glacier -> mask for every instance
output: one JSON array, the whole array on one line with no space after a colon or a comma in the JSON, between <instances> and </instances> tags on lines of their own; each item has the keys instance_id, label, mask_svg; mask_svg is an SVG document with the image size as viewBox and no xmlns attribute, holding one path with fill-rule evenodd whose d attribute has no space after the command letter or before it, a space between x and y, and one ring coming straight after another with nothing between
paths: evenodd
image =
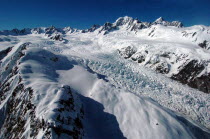
<instances>
[{"instance_id":1,"label":"glacier","mask_svg":"<svg viewBox=\"0 0 210 139\"><path fill-rule=\"evenodd\" d=\"M105 23L103 26L95 25L91 28L86 30L81 30L68 27L62 29L54 27L4 31L0 31L0 112L2 113L0 117L0 138L80 138L91 139L124 138L133 139L140 138L144 139L153 138L163 138L168 139L185 138L201 138L208 139L210 135L210 121L209 117L210 113L209 109L210 103L209 91L210 59L210 27L199 25L184 28L182 23L177 21L169 22L161 18L152 23L140 21L126 16L118 19L113 23ZM199 86L192 86L191 84L195 79L199 82L205 82ZM197 61L189 68L185 68L192 60ZM187 80L175 80L180 76ZM189 69L198 69L200 64L202 68L198 71Z\"/></svg>"}]
</instances>

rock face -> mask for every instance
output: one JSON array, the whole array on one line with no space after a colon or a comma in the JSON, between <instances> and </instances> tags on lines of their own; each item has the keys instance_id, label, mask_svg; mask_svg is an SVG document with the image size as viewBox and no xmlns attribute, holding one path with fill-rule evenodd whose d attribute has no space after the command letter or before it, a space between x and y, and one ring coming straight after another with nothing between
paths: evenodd
<instances>
[{"instance_id":1,"label":"rock face","mask_svg":"<svg viewBox=\"0 0 210 139\"><path fill-rule=\"evenodd\" d=\"M132 60L137 61L139 63L140 63L144 62L148 53L148 51L145 51L136 53L135 52L130 56L132 56ZM121 49L121 51L122 51L122 50ZM135 53L135 54L134 55L134 53Z\"/></svg>"},{"instance_id":2,"label":"rock face","mask_svg":"<svg viewBox=\"0 0 210 139\"><path fill-rule=\"evenodd\" d=\"M51 34L49 38L53 40L60 41L64 40L63 39L62 34L53 34L52 36Z\"/></svg>"},{"instance_id":3,"label":"rock face","mask_svg":"<svg viewBox=\"0 0 210 139\"><path fill-rule=\"evenodd\" d=\"M63 36L62 38L64 32L63 31L63 30L55 28L56 27L52 26L50 27L45 29L45 36L49 37L50 39L58 41L62 41L63 40Z\"/></svg>"},{"instance_id":4,"label":"rock face","mask_svg":"<svg viewBox=\"0 0 210 139\"><path fill-rule=\"evenodd\" d=\"M70 27L66 27L64 29L63 27L63 31L66 33L64 34L69 34L79 31L77 29Z\"/></svg>"},{"instance_id":5,"label":"rock face","mask_svg":"<svg viewBox=\"0 0 210 139\"><path fill-rule=\"evenodd\" d=\"M210 49L210 43L208 41L204 40L204 41L198 44L200 47L208 50Z\"/></svg>"},{"instance_id":6,"label":"rock face","mask_svg":"<svg viewBox=\"0 0 210 139\"><path fill-rule=\"evenodd\" d=\"M118 18L114 24L119 27L120 26L126 26L127 30L134 31L138 31L136 30L141 29L148 28L150 25L150 23L144 22L139 21L141 20L130 18L132 17L124 16L126 17L122 17Z\"/></svg>"},{"instance_id":7,"label":"rock face","mask_svg":"<svg viewBox=\"0 0 210 139\"><path fill-rule=\"evenodd\" d=\"M121 56L126 59L129 58L154 70L158 72L159 73L165 74L170 77L170 78L178 81L184 84L186 84L193 88L195 88L206 93L210 93L210 74L209 72L205 72L207 67L210 63L209 61L204 61L191 58L187 55L175 53L167 52L155 53L148 50L141 51L137 51L135 47L128 46L123 48L119 50L118 51Z\"/></svg>"},{"instance_id":8,"label":"rock face","mask_svg":"<svg viewBox=\"0 0 210 139\"><path fill-rule=\"evenodd\" d=\"M12 49L11 47L8 48L2 51L0 51L0 60L4 58Z\"/></svg>"},{"instance_id":9,"label":"rock face","mask_svg":"<svg viewBox=\"0 0 210 139\"><path fill-rule=\"evenodd\" d=\"M171 26L180 27L178 28L183 27L183 24L182 23L178 21L174 21L170 22L166 21L161 17L159 18L151 24L160 24L166 26Z\"/></svg>"},{"instance_id":10,"label":"rock face","mask_svg":"<svg viewBox=\"0 0 210 139\"><path fill-rule=\"evenodd\" d=\"M1 31L0 30L0 35L12 35L16 36L21 35L36 34L43 34L47 37L48 37L53 40L60 41L64 40L63 39L62 35L69 32L73 32L73 29L65 28L64 29L56 28L53 26L46 28L39 28L27 29L17 30L19 29L14 29L10 31L9 30Z\"/></svg>"},{"instance_id":11,"label":"rock face","mask_svg":"<svg viewBox=\"0 0 210 139\"><path fill-rule=\"evenodd\" d=\"M99 25L94 25L90 28L85 30L79 30L69 27L61 28L57 28L53 26L45 28L44 27L29 29L21 29L23 30L16 29L10 30L0 31L0 35L11 35L16 36L21 35L36 34L46 38L46 37L51 39L55 41L66 42L68 41L64 38L68 35L74 33L92 33L98 35L101 37L115 31L121 31L128 33L132 33L136 35L140 38L146 36L146 40L157 40L162 39L159 41L164 43L165 39L174 42L173 38L184 40L179 43L190 43L199 47L203 49L195 53L200 53L200 51L210 51L210 41L209 34L210 36L210 31L209 27L202 26L184 27L182 23L178 21L174 21L170 22L165 20L161 17L151 23L149 22L143 22L137 19L127 16L118 18L113 24L108 22L101 26ZM136 48L131 45L120 50L119 51L120 55L125 58L130 58L135 61L148 67L160 73L165 74L175 80L177 80L194 88L198 88L200 90L204 92L209 92L209 70L206 70L210 62L209 58L204 60L197 58L193 58L186 54L173 52L173 50L160 52L156 53L149 50L136 51ZM0 60L10 51L9 47L7 50L0 52ZM3 38L3 36L0 40L1 42L10 41L7 37Z\"/></svg>"},{"instance_id":12,"label":"rock face","mask_svg":"<svg viewBox=\"0 0 210 139\"><path fill-rule=\"evenodd\" d=\"M102 26L94 24L91 28L87 29L81 31L81 33L93 32Z\"/></svg>"},{"instance_id":13,"label":"rock face","mask_svg":"<svg viewBox=\"0 0 210 139\"><path fill-rule=\"evenodd\" d=\"M180 22L169 22L165 21L161 18L152 23L143 22L139 20L128 17L122 17L113 23L106 22L103 26L93 25L90 29L84 30L77 30L70 27L62 28L57 28L53 26L46 28L37 28L20 30L16 29L9 31L0 32L0 67L0 139L33 138L37 139L48 138L80 139L81 138L136 138L140 136L143 138L153 138L161 136L157 138L208 138L210 125L208 115L208 95L197 90L182 85L176 82L177 81L210 94L210 56L209 47L210 37L208 36L210 28L203 26L188 27L184 29ZM186 116L196 123L193 124L184 117ZM142 129L139 125L145 125L146 128ZM178 116L175 112L179 113L184 116ZM150 71L149 68L157 72L157 73ZM117 50L120 55L115 55ZM163 73L165 77L158 73Z\"/></svg>"},{"instance_id":14,"label":"rock face","mask_svg":"<svg viewBox=\"0 0 210 139\"><path fill-rule=\"evenodd\" d=\"M49 117L39 117L36 112L42 107L33 101L37 96L36 89L29 86L25 86L20 69L21 60L26 56L27 51L27 47L31 43L26 43L13 50L10 54L10 56L3 55L3 60L1 64L0 85L0 111L2 114L0 117L0 138L63 138L76 138L74 139L82 138L83 134L83 126L82 121L84 113L82 107L75 98L76 95L72 92L70 86L62 86L61 88L57 88L60 96L55 103L57 106L53 108L53 105L51 107L50 113L54 113L52 119L48 116ZM55 62L59 61L57 60L53 59L51 59ZM53 104L53 100L50 102ZM47 104L49 102L43 102ZM6 50L8 54L9 51Z\"/></svg>"},{"instance_id":15,"label":"rock face","mask_svg":"<svg viewBox=\"0 0 210 139\"><path fill-rule=\"evenodd\" d=\"M103 33L103 35L105 35L112 31L116 30L117 28L118 27L113 24L108 22L106 23L101 27L99 29L99 33Z\"/></svg>"},{"instance_id":16,"label":"rock face","mask_svg":"<svg viewBox=\"0 0 210 139\"><path fill-rule=\"evenodd\" d=\"M157 19L157 20L152 23L148 22L143 22L137 19L133 19L132 17L124 16L126 17L121 17L117 19L114 23L106 23L99 29L99 33L103 32L103 31L106 33L102 33L105 35L109 33L111 31L119 29L122 27L129 31L135 31L135 32L139 30L151 27L151 26L159 24L165 26L174 26L179 28L183 27L183 24L181 22L177 21L170 22L166 21L161 17Z\"/></svg>"},{"instance_id":17,"label":"rock face","mask_svg":"<svg viewBox=\"0 0 210 139\"><path fill-rule=\"evenodd\" d=\"M136 54L136 51L134 47L130 46L127 47L120 50L119 51L120 55L125 58L126 58L126 59L131 57L135 52Z\"/></svg>"},{"instance_id":18,"label":"rock face","mask_svg":"<svg viewBox=\"0 0 210 139\"><path fill-rule=\"evenodd\" d=\"M205 68L205 63L197 61L198 60L193 60L189 62L181 67L179 67L179 73L172 75L172 79L180 81L182 83L189 85L191 87L199 89L201 91L208 93L210 93L210 73L204 74L203 73L200 77L198 76Z\"/></svg>"},{"instance_id":19,"label":"rock face","mask_svg":"<svg viewBox=\"0 0 210 139\"><path fill-rule=\"evenodd\" d=\"M31 29L27 28L26 28L19 30L20 29L16 29L8 30L0 31L0 35L15 35L13 36L22 35L26 35L31 33Z\"/></svg>"}]
</instances>

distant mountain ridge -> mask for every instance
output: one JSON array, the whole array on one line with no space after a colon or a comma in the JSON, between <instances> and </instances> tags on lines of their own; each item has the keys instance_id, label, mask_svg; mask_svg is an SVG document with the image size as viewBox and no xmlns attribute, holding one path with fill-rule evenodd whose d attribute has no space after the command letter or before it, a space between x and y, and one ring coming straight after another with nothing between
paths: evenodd
<instances>
[{"instance_id":1,"label":"distant mountain ridge","mask_svg":"<svg viewBox=\"0 0 210 139\"><path fill-rule=\"evenodd\" d=\"M53 40L66 42L69 41L64 39L66 35L78 33L93 33L98 36L102 35L106 35L112 32L119 31L123 31L129 33L134 33L138 36L145 36L149 39L156 39L160 38L162 39L167 38L176 42L181 40L189 42L196 45L201 48L206 50L210 50L210 28L205 26L200 26L184 27L182 23L178 21L169 22L165 20L161 17L157 19L152 23L148 22L143 22L137 19L130 17L127 16L118 18L113 24L108 22L101 26L99 25L93 25L90 29L81 30L70 27L61 28L57 28L53 26L49 27L43 27L35 28L31 29L27 28L20 30L16 29L10 30L0 31L0 35L13 35L13 36L34 34L35 35L39 34L44 36ZM202 61L198 59L194 59L189 64L187 61L186 66L189 68L195 67L195 69L188 75L188 70L185 71L185 68L181 68L183 66L177 67L183 72L180 76L178 73L171 75L171 78L177 80L181 81L183 83L188 84L192 87L197 88L205 92L210 92L210 85L207 84L210 80L210 74L207 69L204 76L199 76L198 78L194 78L200 73L208 67L209 60ZM164 63L158 66L155 66L157 71L167 75L170 71L171 64ZM147 56L142 51L140 55L135 54L132 58L134 60L138 60L141 64ZM196 67L200 69L195 73ZM123 56L125 57L129 57L133 54L129 54L129 56ZM141 57L145 57L140 60L138 59ZM173 39L177 37L180 39ZM189 76L187 79L185 76ZM122 53L127 53L126 51ZM171 53L170 51L166 53Z\"/></svg>"},{"instance_id":2,"label":"distant mountain ridge","mask_svg":"<svg viewBox=\"0 0 210 139\"><path fill-rule=\"evenodd\" d=\"M103 25L93 25L90 29L80 30L69 27L61 28L57 28L53 26L19 30L17 29L0 31L0 113L0 139L32 138L41 139L45 138L54 139L74 139L91 138L96 139L107 138L125 139L123 138L134 139L138 138L145 139L161 138L166 139L180 138L178 139L198 138L209 139L210 131L209 106L210 80L210 27L199 25L188 27L184 27L182 23L177 21L170 22L166 21L161 17L151 23L138 20L131 17L126 16L118 18L113 24L108 22Z\"/></svg>"},{"instance_id":3,"label":"distant mountain ridge","mask_svg":"<svg viewBox=\"0 0 210 139\"><path fill-rule=\"evenodd\" d=\"M170 22L166 21L161 17L151 23L149 22L143 22L137 19L135 19L131 17L125 16L126 17L121 17L116 20L116 22L112 23L110 23L108 22L101 26L99 25L93 25L91 28L82 30L73 28L71 27L57 28L53 26L49 27L41 27L35 28L29 29L31 28L18 29L6 30L0 31L0 34L3 35L18 35L35 34L39 34L44 33L49 34L56 33L60 33L64 34L69 33L80 32L84 33L88 32L92 32L99 28L101 28L101 31L105 30L108 31L111 29L118 28L116 27L127 25L127 28L131 30L131 31L139 29L147 28L153 25L160 24L166 26L172 26L179 27L183 27L183 25L181 22L177 21Z\"/></svg>"}]
</instances>

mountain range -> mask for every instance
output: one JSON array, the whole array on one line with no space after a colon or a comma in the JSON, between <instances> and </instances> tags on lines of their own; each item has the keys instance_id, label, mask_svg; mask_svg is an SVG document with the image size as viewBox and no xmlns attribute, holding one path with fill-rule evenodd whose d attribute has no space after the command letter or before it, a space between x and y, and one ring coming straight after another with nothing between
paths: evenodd
<instances>
[{"instance_id":1,"label":"mountain range","mask_svg":"<svg viewBox=\"0 0 210 139\"><path fill-rule=\"evenodd\" d=\"M94 139L121 138L135 139L138 138L160 138L171 139L178 138L182 139L191 138L208 139L210 135L210 121L209 117L210 91L210 27L201 25L186 27L180 21L166 21L161 17L153 22L145 22L126 16L118 18L113 24L108 22L103 25L93 25L90 29L81 30L70 27L60 28L52 27L26 28L21 30L17 29L0 31L0 113L0 139L9 138L35 138L39 139L46 138L76 138Z\"/></svg>"}]
</instances>

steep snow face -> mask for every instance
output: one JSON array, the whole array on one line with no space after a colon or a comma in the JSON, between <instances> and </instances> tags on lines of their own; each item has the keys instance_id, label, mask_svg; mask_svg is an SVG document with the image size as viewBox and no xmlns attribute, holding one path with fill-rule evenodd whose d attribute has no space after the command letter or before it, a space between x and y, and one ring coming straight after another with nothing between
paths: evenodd
<instances>
[{"instance_id":1,"label":"steep snow face","mask_svg":"<svg viewBox=\"0 0 210 139\"><path fill-rule=\"evenodd\" d=\"M42 49L33 48L29 48L29 42L24 44L15 46L2 60L0 77L1 79L1 89L0 110L2 114L0 117L0 138L39 138L37 139L46 138L81 138L83 135L82 123L81 122L83 115L83 111L81 103L76 94L72 92L69 86L56 83L56 76L55 69L66 69L72 68L73 65L63 66L63 63L68 61L64 57L56 55Z\"/></svg>"},{"instance_id":2,"label":"steep snow face","mask_svg":"<svg viewBox=\"0 0 210 139\"><path fill-rule=\"evenodd\" d=\"M125 48L131 45L137 49L136 53L130 54L131 59L156 71L167 75L167 76L179 81L192 87L208 93L210 92L209 80L210 78L210 71L209 67L210 63L210 51L205 49L208 48L207 42L208 42L210 38L207 33L208 27L203 28L204 31L202 31L198 28L192 28L194 27L186 28L180 28L182 29L171 27L165 27L160 25L156 25L151 28L139 31L137 36L141 37L140 43L133 41L120 51L121 53L125 52ZM181 34L184 32L192 32L194 31L199 33L194 33L194 36L182 36ZM200 47L201 44L207 47ZM198 36L195 34L199 34Z\"/></svg>"},{"instance_id":3,"label":"steep snow face","mask_svg":"<svg viewBox=\"0 0 210 139\"><path fill-rule=\"evenodd\" d=\"M126 90L114 82L114 76L106 76L92 70L92 68L98 68L103 66L91 65L96 60L92 59L88 65L85 59L76 57L70 55L64 56L39 48L34 44L27 43L20 46L16 46L6 55L2 61L2 73L1 77L6 76L7 78L1 87L1 95L5 96L1 98L0 111L5 114L1 116L1 138L13 138L17 137L36 138L41 138L45 137L50 138L126 138L135 139L136 137L147 138L152 138L156 137L161 138L207 138L209 133L197 127L191 122L185 119L173 112L161 106L152 99L138 95ZM10 65L9 69L5 70L5 65ZM8 73L12 69L12 74ZM52 48L46 48L50 50ZM18 122L12 122L18 120Z\"/></svg>"},{"instance_id":4,"label":"steep snow face","mask_svg":"<svg viewBox=\"0 0 210 139\"><path fill-rule=\"evenodd\" d=\"M177 80L194 88L196 88L204 92L208 93L210 92L209 79L210 81L209 62L210 61L209 52L210 45L209 43L210 39L209 34L209 27L201 26L196 26L184 28L179 28L175 26L167 26L160 24L152 24L149 28L141 29L137 31L129 31L128 27L130 23L132 23L133 19L128 17L123 18L119 18L114 24L110 24L110 31L109 29L105 31L106 36L102 36L100 33L97 37L100 45L107 46L111 46L120 49L120 54L125 58L130 58L135 61L158 72L165 74L175 80ZM112 28L116 23L118 24L117 29ZM134 48L127 52L126 52L129 47ZM158 22L162 21L164 19L159 19ZM135 51L135 53L132 52Z\"/></svg>"},{"instance_id":5,"label":"steep snow face","mask_svg":"<svg viewBox=\"0 0 210 139\"><path fill-rule=\"evenodd\" d=\"M133 19L132 17L124 16L126 17L121 17L117 19L115 23L113 23L114 25L119 27L122 28L126 28L127 30L134 31L138 31L136 30L146 28L150 26L150 23L144 22L139 21L138 19Z\"/></svg>"},{"instance_id":6,"label":"steep snow face","mask_svg":"<svg viewBox=\"0 0 210 139\"><path fill-rule=\"evenodd\" d=\"M210 72L209 65L210 53L208 49L208 43L210 39L208 35L209 27L200 26L196 26L185 28L179 28L176 26L168 26L161 24L145 24L145 28L138 27L134 30L130 29L134 26L137 26L144 23L129 17L124 17L119 19L114 23L107 23L103 26L94 25L91 29L82 31L75 30L71 28L59 29L54 27L34 29L32 34L21 34L13 36L7 34L1 35L2 41L0 41L0 95L0 112L4 114L0 116L0 138L9 138L22 137L41 138L45 137L50 138L125 138L133 139L138 138L208 138L210 133L209 104L209 95L172 80L168 77L184 78L191 79L196 78L196 81L205 81L203 76ZM62 41L60 41L57 35L62 35ZM164 75L154 72L155 70L166 75Z\"/></svg>"},{"instance_id":7,"label":"steep snow face","mask_svg":"<svg viewBox=\"0 0 210 139\"><path fill-rule=\"evenodd\" d=\"M208 50L209 48L210 37L209 39L210 32L210 28L205 26L195 26L183 28L169 27L164 26L160 25L154 25L150 28L138 31L138 36L147 39L155 40L163 42L167 42L182 43L195 44L202 48L207 49ZM198 44L204 43L202 42L206 41L206 44L202 47ZM188 46L187 44L186 46Z\"/></svg>"},{"instance_id":8,"label":"steep snow face","mask_svg":"<svg viewBox=\"0 0 210 139\"><path fill-rule=\"evenodd\" d=\"M70 27L66 27L62 30L67 34L69 34L77 32L77 29Z\"/></svg>"},{"instance_id":9,"label":"steep snow face","mask_svg":"<svg viewBox=\"0 0 210 139\"><path fill-rule=\"evenodd\" d=\"M202 131L199 131L198 134L187 132L194 126L186 121L179 121L181 117L178 116L167 110L163 108L160 109L159 105L152 100L147 98L142 97L131 93L112 85L107 79L99 78L103 76L96 73L92 73L82 66L76 65L71 70L65 71L61 70L57 71L59 75L59 81L63 84L68 84L74 88L78 93L82 94L81 98L84 105L85 113L84 120L85 138L123 138L124 135L127 138L134 138L138 137L145 138L192 138L202 133ZM94 100L104 105L100 108L101 106L95 102L90 101ZM114 115L115 117L109 115L104 112L107 112ZM87 98L82 97L82 96L88 97ZM119 125L116 123L119 122ZM189 124L189 126L185 126ZM175 127L177 128L170 128Z\"/></svg>"},{"instance_id":10,"label":"steep snow face","mask_svg":"<svg viewBox=\"0 0 210 139\"><path fill-rule=\"evenodd\" d=\"M183 25L181 22L177 21L170 22L166 21L161 17L157 19L157 20L152 23L147 22L143 22L137 19L133 19L132 17L124 16L126 17L121 17L117 19L114 23L107 23L102 26L99 30L99 34L100 33L103 31L106 31L104 32L106 33L102 32L104 33L102 34L107 34L111 31L121 29L125 29L129 31L133 31L137 32L142 29L148 28L154 25L158 25L157 24L165 26L171 26L180 28L184 26Z\"/></svg>"}]
</instances>

